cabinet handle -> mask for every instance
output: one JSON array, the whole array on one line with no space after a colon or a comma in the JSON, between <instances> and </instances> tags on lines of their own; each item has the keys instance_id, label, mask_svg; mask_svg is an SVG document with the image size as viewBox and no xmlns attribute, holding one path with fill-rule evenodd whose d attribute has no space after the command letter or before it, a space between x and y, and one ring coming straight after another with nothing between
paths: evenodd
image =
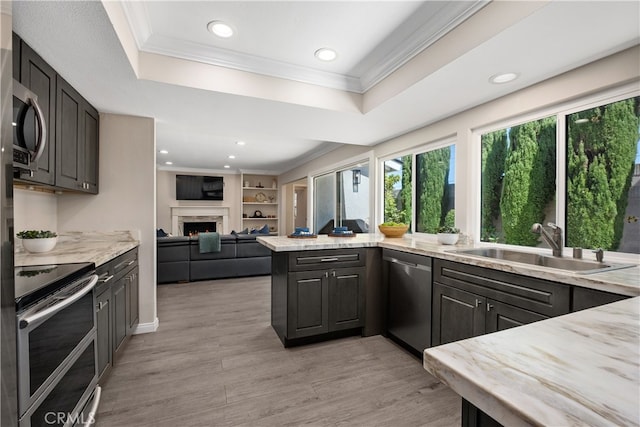
<instances>
[{"instance_id":1,"label":"cabinet handle","mask_svg":"<svg viewBox=\"0 0 640 427\"><path fill-rule=\"evenodd\" d=\"M329 277L329 273L327 272L324 273L324 274L327 279Z\"/></svg>"},{"instance_id":2,"label":"cabinet handle","mask_svg":"<svg viewBox=\"0 0 640 427\"><path fill-rule=\"evenodd\" d=\"M321 262L334 262L340 260L337 258L323 258L322 257Z\"/></svg>"},{"instance_id":3,"label":"cabinet handle","mask_svg":"<svg viewBox=\"0 0 640 427\"><path fill-rule=\"evenodd\" d=\"M476 308L480 306L482 303L482 301L478 299L475 299L475 306Z\"/></svg>"},{"instance_id":4,"label":"cabinet handle","mask_svg":"<svg viewBox=\"0 0 640 427\"><path fill-rule=\"evenodd\" d=\"M336 270L332 271L332 276L335 277L336 277L336 272L334 271Z\"/></svg>"},{"instance_id":5,"label":"cabinet handle","mask_svg":"<svg viewBox=\"0 0 640 427\"><path fill-rule=\"evenodd\" d=\"M494 306L492 304L488 303L486 307L487 307L487 312L490 312L491 310Z\"/></svg>"},{"instance_id":6,"label":"cabinet handle","mask_svg":"<svg viewBox=\"0 0 640 427\"><path fill-rule=\"evenodd\" d=\"M100 280L101 283L106 283L111 280L114 276L115 275L110 275L105 278Z\"/></svg>"}]
</instances>

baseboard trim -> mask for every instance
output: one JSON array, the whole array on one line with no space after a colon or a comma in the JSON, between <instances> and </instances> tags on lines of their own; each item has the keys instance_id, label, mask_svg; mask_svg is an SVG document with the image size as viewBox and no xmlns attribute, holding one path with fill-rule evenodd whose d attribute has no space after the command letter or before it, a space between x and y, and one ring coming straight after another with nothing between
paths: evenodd
<instances>
[{"instance_id":1,"label":"baseboard trim","mask_svg":"<svg viewBox=\"0 0 640 427\"><path fill-rule=\"evenodd\" d=\"M156 331L159 325L159 319L156 317L154 321L149 323L139 323L136 327L132 333L133 335L149 333L152 333Z\"/></svg>"}]
</instances>

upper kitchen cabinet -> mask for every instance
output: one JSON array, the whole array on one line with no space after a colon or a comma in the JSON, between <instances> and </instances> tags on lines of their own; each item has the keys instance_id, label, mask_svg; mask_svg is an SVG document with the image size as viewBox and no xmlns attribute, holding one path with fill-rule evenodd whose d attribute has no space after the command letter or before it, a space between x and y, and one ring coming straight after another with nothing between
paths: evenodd
<instances>
[{"instance_id":1,"label":"upper kitchen cabinet","mask_svg":"<svg viewBox=\"0 0 640 427\"><path fill-rule=\"evenodd\" d=\"M56 110L56 132L55 136L56 154L56 171L55 186L63 188L97 194L98 187L98 113L77 91L58 75L57 81Z\"/></svg>"},{"instance_id":2,"label":"upper kitchen cabinet","mask_svg":"<svg viewBox=\"0 0 640 427\"><path fill-rule=\"evenodd\" d=\"M55 184L55 123L56 101L56 71L50 66L32 49L25 42L20 42L20 62L18 68L19 76L18 80L26 87L37 95L39 104L45 118L47 141L45 148L37 164L37 168L32 175L24 174L19 177L26 181L51 185ZM14 64L14 73L16 70L16 64Z\"/></svg>"},{"instance_id":3,"label":"upper kitchen cabinet","mask_svg":"<svg viewBox=\"0 0 640 427\"><path fill-rule=\"evenodd\" d=\"M47 143L44 151L33 174L23 173L15 177L17 183L40 184L44 186L96 194L98 193L99 114L88 102L27 44L14 32L13 37L13 77L23 85L36 94L46 121Z\"/></svg>"}]
</instances>

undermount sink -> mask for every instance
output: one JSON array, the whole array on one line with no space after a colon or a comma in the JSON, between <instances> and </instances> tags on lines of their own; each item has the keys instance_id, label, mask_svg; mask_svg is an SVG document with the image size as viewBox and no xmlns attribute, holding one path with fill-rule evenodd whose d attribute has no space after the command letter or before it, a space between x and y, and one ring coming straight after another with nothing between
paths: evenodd
<instances>
[{"instance_id":1,"label":"undermount sink","mask_svg":"<svg viewBox=\"0 0 640 427\"><path fill-rule=\"evenodd\" d=\"M495 259L516 262L545 267L570 271L582 274L588 274L631 267L634 265L630 264L618 264L581 260L570 258L564 258L548 256L535 253L526 252L494 248L477 248L479 249L459 250L451 251L463 255L477 256Z\"/></svg>"}]
</instances>

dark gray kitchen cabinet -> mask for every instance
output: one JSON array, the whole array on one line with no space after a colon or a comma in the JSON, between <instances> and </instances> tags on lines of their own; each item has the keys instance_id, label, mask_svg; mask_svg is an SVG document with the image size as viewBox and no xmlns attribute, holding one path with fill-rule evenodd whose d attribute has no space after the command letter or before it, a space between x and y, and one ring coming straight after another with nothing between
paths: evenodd
<instances>
[{"instance_id":1,"label":"dark gray kitchen cabinet","mask_svg":"<svg viewBox=\"0 0 640 427\"><path fill-rule=\"evenodd\" d=\"M571 311L573 312L606 304L629 298L629 296L621 295L608 292L574 286L573 288L572 303Z\"/></svg>"},{"instance_id":2,"label":"dark gray kitchen cabinet","mask_svg":"<svg viewBox=\"0 0 640 427\"><path fill-rule=\"evenodd\" d=\"M288 338L298 338L322 334L334 331L364 327L364 283L365 267L346 268L294 272L289 274L289 289Z\"/></svg>"},{"instance_id":3,"label":"dark gray kitchen cabinet","mask_svg":"<svg viewBox=\"0 0 640 427\"><path fill-rule=\"evenodd\" d=\"M285 346L289 345L302 338L315 337L342 331L358 330L362 332L365 322L365 288L367 271L365 267L365 249L351 249L349 250L324 250L287 253L272 252L272 326Z\"/></svg>"},{"instance_id":4,"label":"dark gray kitchen cabinet","mask_svg":"<svg viewBox=\"0 0 640 427\"><path fill-rule=\"evenodd\" d=\"M31 175L22 171L15 179L17 183L40 184L45 186L94 194L98 194L99 134L99 113L66 81L27 44L14 32L13 37L13 77L38 96L38 101L47 122L47 143L37 165L37 170Z\"/></svg>"},{"instance_id":5,"label":"dark gray kitchen cabinet","mask_svg":"<svg viewBox=\"0 0 640 427\"><path fill-rule=\"evenodd\" d=\"M113 321L112 317L111 302L112 296L110 286L96 297L96 315L97 337L97 353L98 377L101 378L112 365L112 327Z\"/></svg>"},{"instance_id":6,"label":"dark gray kitchen cabinet","mask_svg":"<svg viewBox=\"0 0 640 427\"><path fill-rule=\"evenodd\" d=\"M137 247L96 268L99 279L96 289L97 354L98 372L98 382L103 385L111 369L116 363L122 352L128 339L132 334L139 320L138 311L139 295Z\"/></svg>"},{"instance_id":7,"label":"dark gray kitchen cabinet","mask_svg":"<svg viewBox=\"0 0 640 427\"><path fill-rule=\"evenodd\" d=\"M433 318L432 341L433 345L438 345L460 340L484 334L485 330L485 319L484 310L485 298L458 288L451 287L435 282L433 286Z\"/></svg>"},{"instance_id":8,"label":"dark gray kitchen cabinet","mask_svg":"<svg viewBox=\"0 0 640 427\"><path fill-rule=\"evenodd\" d=\"M406 344L413 353L421 357L423 350L431 346L432 285L432 261L429 257L387 249L383 249L383 259L382 272L384 279L387 305L386 316L386 331L387 335Z\"/></svg>"},{"instance_id":9,"label":"dark gray kitchen cabinet","mask_svg":"<svg viewBox=\"0 0 640 427\"><path fill-rule=\"evenodd\" d=\"M121 279L116 281L113 287L113 300L112 298L114 309L114 335L113 350L114 356L120 354L121 347L125 340L127 328L126 315L126 293L125 280Z\"/></svg>"},{"instance_id":10,"label":"dark gray kitchen cabinet","mask_svg":"<svg viewBox=\"0 0 640 427\"><path fill-rule=\"evenodd\" d=\"M27 88L36 94L47 125L45 130L47 135L45 148L37 163L37 168L32 175L23 172L19 178L25 181L51 185L55 184L55 136L56 86L57 72L25 43L21 41L20 55L19 78L14 73L14 78Z\"/></svg>"},{"instance_id":11,"label":"dark gray kitchen cabinet","mask_svg":"<svg viewBox=\"0 0 640 427\"><path fill-rule=\"evenodd\" d=\"M56 110L56 177L55 181L56 186L82 192L97 193L98 189L98 113L75 89L58 75L57 81Z\"/></svg>"},{"instance_id":12,"label":"dark gray kitchen cabinet","mask_svg":"<svg viewBox=\"0 0 640 427\"><path fill-rule=\"evenodd\" d=\"M125 278L125 283L127 300L126 305L126 313L127 335L131 335L139 321L139 286L138 273L139 269L137 264L128 274Z\"/></svg>"},{"instance_id":13,"label":"dark gray kitchen cabinet","mask_svg":"<svg viewBox=\"0 0 640 427\"><path fill-rule=\"evenodd\" d=\"M571 287L567 285L490 269L438 259L434 261L434 286L432 344L437 345L501 330L568 313L570 306Z\"/></svg>"}]
</instances>

